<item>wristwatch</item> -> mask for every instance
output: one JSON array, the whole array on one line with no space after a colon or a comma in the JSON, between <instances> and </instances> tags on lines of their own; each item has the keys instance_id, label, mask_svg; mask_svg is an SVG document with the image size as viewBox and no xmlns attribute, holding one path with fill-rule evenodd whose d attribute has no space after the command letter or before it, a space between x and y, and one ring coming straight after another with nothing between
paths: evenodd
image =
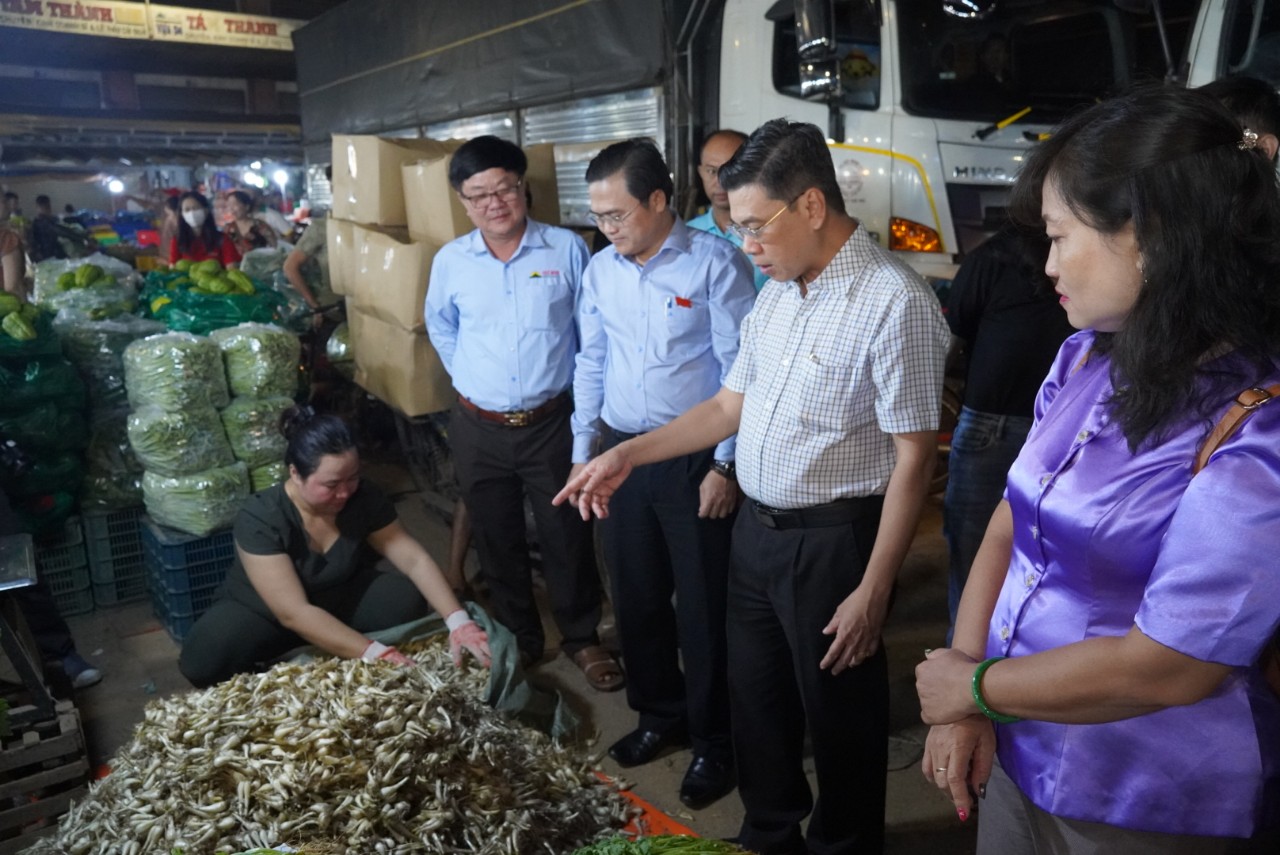
<instances>
[{"instance_id":1,"label":"wristwatch","mask_svg":"<svg viewBox=\"0 0 1280 855\"><path fill-rule=\"evenodd\" d=\"M736 466L734 461L713 460L712 471L730 480L736 480Z\"/></svg>"}]
</instances>

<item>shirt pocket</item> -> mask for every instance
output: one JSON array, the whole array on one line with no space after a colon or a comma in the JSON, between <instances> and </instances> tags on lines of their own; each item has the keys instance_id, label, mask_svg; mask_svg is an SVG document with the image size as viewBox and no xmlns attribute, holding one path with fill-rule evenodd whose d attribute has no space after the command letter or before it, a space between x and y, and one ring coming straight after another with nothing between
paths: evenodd
<instances>
[{"instance_id":1,"label":"shirt pocket","mask_svg":"<svg viewBox=\"0 0 1280 855\"><path fill-rule=\"evenodd\" d=\"M544 274L528 279L521 291L525 311L523 315L527 320L529 328L547 331L562 332L573 323L574 303L573 295L565 278L558 274Z\"/></svg>"},{"instance_id":2,"label":"shirt pocket","mask_svg":"<svg viewBox=\"0 0 1280 855\"><path fill-rule=\"evenodd\" d=\"M658 353L665 358L678 357L689 352L689 348L700 350L710 345L711 335L709 309L704 298L673 295L658 298L656 311L662 322L655 327L662 331L665 340L658 342Z\"/></svg>"},{"instance_id":3,"label":"shirt pocket","mask_svg":"<svg viewBox=\"0 0 1280 855\"><path fill-rule=\"evenodd\" d=\"M844 433L849 422L851 378L853 374L853 366L843 362L829 360L821 355L809 354L802 357L798 373L800 384L800 408L799 421L804 428L814 434Z\"/></svg>"}]
</instances>

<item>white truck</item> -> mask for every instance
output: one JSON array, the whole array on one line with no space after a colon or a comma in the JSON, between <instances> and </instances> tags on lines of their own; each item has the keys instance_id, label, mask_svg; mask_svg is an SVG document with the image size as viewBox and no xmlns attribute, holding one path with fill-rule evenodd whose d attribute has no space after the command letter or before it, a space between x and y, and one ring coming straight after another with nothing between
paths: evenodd
<instances>
[{"instance_id":1,"label":"white truck","mask_svg":"<svg viewBox=\"0 0 1280 855\"><path fill-rule=\"evenodd\" d=\"M603 141L640 134L656 138L673 166L682 210L691 214L701 198L695 173L699 139L713 128L749 130L780 115L824 126L847 206L878 238L926 275L948 280L959 259L999 225L1010 186L1027 151L1067 113L1142 79L1198 84L1235 72L1280 81L1280 0L572 0L488 0L475 4L420 3L413 0L352 0L300 29L296 35L304 137L312 162L325 163L331 133L373 133L444 138L493 133L524 143L556 142L562 222L586 226L585 164Z\"/></svg>"}]
</instances>

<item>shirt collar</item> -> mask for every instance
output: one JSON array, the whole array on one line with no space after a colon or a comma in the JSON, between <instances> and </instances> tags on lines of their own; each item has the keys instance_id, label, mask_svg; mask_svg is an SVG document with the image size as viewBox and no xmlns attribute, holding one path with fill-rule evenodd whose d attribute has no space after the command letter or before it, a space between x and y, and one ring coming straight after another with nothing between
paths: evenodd
<instances>
[{"instance_id":1,"label":"shirt collar","mask_svg":"<svg viewBox=\"0 0 1280 855\"><path fill-rule=\"evenodd\" d=\"M544 248L548 246L544 232L544 225L526 216L526 228L512 259L517 258L526 247L533 249ZM475 255L490 255L489 249L479 228L473 230L469 234L467 248L469 252Z\"/></svg>"},{"instance_id":2,"label":"shirt collar","mask_svg":"<svg viewBox=\"0 0 1280 855\"><path fill-rule=\"evenodd\" d=\"M854 231L829 263L814 280L806 285L806 290L812 292L830 289L847 296L852 292L858 273L874 261L870 240L864 227L859 223Z\"/></svg>"}]
</instances>

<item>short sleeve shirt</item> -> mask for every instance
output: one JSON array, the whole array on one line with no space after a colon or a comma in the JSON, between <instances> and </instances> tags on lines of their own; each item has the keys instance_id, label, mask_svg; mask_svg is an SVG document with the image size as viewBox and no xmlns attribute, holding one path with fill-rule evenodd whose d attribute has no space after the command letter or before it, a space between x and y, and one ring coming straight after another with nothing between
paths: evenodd
<instances>
[{"instance_id":1,"label":"short sleeve shirt","mask_svg":"<svg viewBox=\"0 0 1280 855\"><path fill-rule=\"evenodd\" d=\"M285 491L283 482L249 497L237 516L233 528L234 542L244 552L255 555L287 555L307 595L344 584L377 561L379 556L367 542L369 536L397 520L395 507L384 494L365 479L337 516L338 539L324 555L310 549L300 513ZM227 576L227 596L268 615L270 611L252 586L238 556Z\"/></svg>"},{"instance_id":2,"label":"short sleeve shirt","mask_svg":"<svg viewBox=\"0 0 1280 855\"><path fill-rule=\"evenodd\" d=\"M302 268L304 278L320 305L326 305L333 301L333 293L330 281L329 263L327 256L327 218L313 218L311 223L295 245L295 249L305 254L307 259Z\"/></svg>"}]
</instances>

